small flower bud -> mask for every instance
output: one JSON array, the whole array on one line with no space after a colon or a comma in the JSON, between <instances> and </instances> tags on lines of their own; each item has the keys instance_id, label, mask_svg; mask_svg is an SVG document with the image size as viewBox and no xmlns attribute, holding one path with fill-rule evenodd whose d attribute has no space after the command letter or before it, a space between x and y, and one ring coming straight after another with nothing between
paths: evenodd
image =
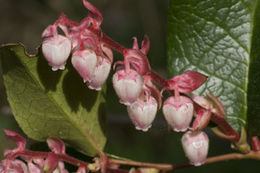
<instances>
[{"instance_id":1,"label":"small flower bud","mask_svg":"<svg viewBox=\"0 0 260 173\"><path fill-rule=\"evenodd\" d=\"M28 163L28 168L30 173L43 173L43 170L42 172L41 168L38 167L38 166L31 162Z\"/></svg>"},{"instance_id":2,"label":"small flower bud","mask_svg":"<svg viewBox=\"0 0 260 173\"><path fill-rule=\"evenodd\" d=\"M102 58L102 62L96 66L96 67L89 83L88 82L88 86L90 89L94 89L99 91L106 80L109 74L111 67L111 62L108 60L104 58Z\"/></svg>"},{"instance_id":3,"label":"small flower bud","mask_svg":"<svg viewBox=\"0 0 260 173\"><path fill-rule=\"evenodd\" d=\"M163 108L163 113L166 120L169 125L171 126L173 130L177 132L181 131L185 131L187 130L192 119L193 113L193 105L192 101L188 98L183 96L179 96L177 100L176 97L171 96L173 97L169 97L164 103Z\"/></svg>"},{"instance_id":4,"label":"small flower bud","mask_svg":"<svg viewBox=\"0 0 260 173\"><path fill-rule=\"evenodd\" d=\"M5 159L7 160L2 160L0 163L0 172L3 173L26 173L28 172L28 168L26 164L22 161L17 159L13 160L9 160Z\"/></svg>"},{"instance_id":5,"label":"small flower bud","mask_svg":"<svg viewBox=\"0 0 260 173\"><path fill-rule=\"evenodd\" d=\"M117 94L120 99L120 101L122 104L129 105L137 100L142 90L143 82L143 78L135 71L131 69L127 72L123 69L119 70L113 75L113 86Z\"/></svg>"},{"instance_id":6,"label":"small flower bud","mask_svg":"<svg viewBox=\"0 0 260 173\"><path fill-rule=\"evenodd\" d=\"M66 62L70 54L71 50L71 42L67 37L60 35L55 35L55 36L47 38L42 44L42 50L43 54L47 60L53 71L55 71L59 69L62 70L64 70Z\"/></svg>"},{"instance_id":7,"label":"small flower bud","mask_svg":"<svg viewBox=\"0 0 260 173\"><path fill-rule=\"evenodd\" d=\"M58 165L59 159L54 153L50 152L47 157L44 164L44 168L43 168L45 172L53 172L56 168Z\"/></svg>"},{"instance_id":8,"label":"small flower bud","mask_svg":"<svg viewBox=\"0 0 260 173\"><path fill-rule=\"evenodd\" d=\"M157 104L156 100L152 97L150 97L147 101L139 100L128 106L127 109L129 116L135 126L137 130L141 130L145 132L146 131L150 128L153 121L156 115L157 109Z\"/></svg>"},{"instance_id":9,"label":"small flower bud","mask_svg":"<svg viewBox=\"0 0 260 173\"><path fill-rule=\"evenodd\" d=\"M94 72L96 66L97 60L96 54L90 50L86 49L84 50L79 50L74 53L73 52L72 59L72 64L74 67L78 72L83 79L84 83L88 81L89 82Z\"/></svg>"},{"instance_id":10,"label":"small flower bud","mask_svg":"<svg viewBox=\"0 0 260 173\"><path fill-rule=\"evenodd\" d=\"M198 166L202 165L205 161L207 156L209 144L209 140L205 132L201 131L194 132L188 131L183 135L182 140L181 138L183 148L186 155L190 161L190 163L194 165L194 166Z\"/></svg>"}]
</instances>

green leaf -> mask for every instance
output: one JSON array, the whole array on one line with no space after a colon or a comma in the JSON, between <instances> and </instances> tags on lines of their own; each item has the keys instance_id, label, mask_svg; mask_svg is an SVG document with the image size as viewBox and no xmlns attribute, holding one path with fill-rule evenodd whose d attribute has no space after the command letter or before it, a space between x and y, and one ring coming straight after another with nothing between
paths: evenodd
<instances>
[{"instance_id":1,"label":"green leaf","mask_svg":"<svg viewBox=\"0 0 260 173\"><path fill-rule=\"evenodd\" d=\"M250 118L252 110L260 109L260 97L252 99L255 91L259 93L260 89L258 85L254 91L247 91L251 89L251 79L255 78L257 70L260 66L256 55L259 55L259 48L253 44L259 44L259 37L254 33L259 31L259 4L257 0L202 0L198 1L182 0L171 0L170 4L168 20L168 67L171 74L176 75L185 71L191 69L201 72L209 77L207 82L196 92L202 94L208 92L218 97L222 102L227 112L226 120L238 131L241 126L245 126L247 121L247 107L249 107L248 121ZM260 114L258 110L258 130L260 133ZM253 103L258 108L252 107ZM247 99L249 99L249 105L247 105ZM249 122L249 129L251 128L250 121ZM250 70L250 78L249 75L249 68Z\"/></svg>"},{"instance_id":2,"label":"green leaf","mask_svg":"<svg viewBox=\"0 0 260 173\"><path fill-rule=\"evenodd\" d=\"M6 88L8 99L16 120L24 132L30 137L36 140L42 141L51 136L58 136L76 149L81 151L90 156L94 156L98 152L103 149L106 139L104 132L104 118L105 114L104 107L104 90L100 92L89 90L80 77L69 62L66 64L66 70L53 72L40 52L36 57L26 55L23 45L8 45L0 47L0 55L2 63L4 83Z\"/></svg>"}]
</instances>

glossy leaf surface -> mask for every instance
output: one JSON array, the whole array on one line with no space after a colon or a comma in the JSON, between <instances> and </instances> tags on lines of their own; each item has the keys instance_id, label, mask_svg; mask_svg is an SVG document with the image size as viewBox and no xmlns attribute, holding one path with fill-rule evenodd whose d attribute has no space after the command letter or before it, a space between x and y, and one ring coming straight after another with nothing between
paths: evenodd
<instances>
[{"instance_id":1,"label":"glossy leaf surface","mask_svg":"<svg viewBox=\"0 0 260 173\"><path fill-rule=\"evenodd\" d=\"M260 106L260 97L255 97L255 92L259 93L259 86L255 86L252 82L256 80L259 67L259 48L256 46L260 44L259 35L259 2L255 0L217 0L219 1L211 0L191 1L187 0L171 0L168 19L168 63L169 70L172 75L176 75L188 70L196 70L208 76L208 81L196 92L201 94L210 93L216 96L222 101L227 113L226 120L238 131L241 126L245 126L248 119L249 123L249 130L254 129L260 133L260 111L256 111Z\"/></svg>"}]
</instances>

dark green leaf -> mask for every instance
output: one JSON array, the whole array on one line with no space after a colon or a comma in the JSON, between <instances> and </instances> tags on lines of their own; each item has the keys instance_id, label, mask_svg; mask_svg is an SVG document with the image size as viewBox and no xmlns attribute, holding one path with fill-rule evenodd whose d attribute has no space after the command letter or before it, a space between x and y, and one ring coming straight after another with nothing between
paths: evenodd
<instances>
[{"instance_id":1,"label":"dark green leaf","mask_svg":"<svg viewBox=\"0 0 260 173\"><path fill-rule=\"evenodd\" d=\"M249 65L250 67L250 75L255 75L259 66L256 62L256 58L253 52L258 56L259 48L250 45L255 42L259 42L257 35L252 32L260 29L257 24L259 21L259 12L257 8L258 4L257 0L202 0L198 1L182 0L172 0L170 3L168 23L168 54L169 70L173 76L190 69L196 70L201 72L209 77L208 81L196 92L202 94L208 92L218 97L222 102L227 112L226 120L237 130L246 124L247 116L247 97L248 81L255 77L249 77ZM260 99L259 97L250 103L255 105L260 108ZM253 93L250 91L248 96L249 102L252 97ZM249 109L254 109L250 104ZM260 120L257 127L260 128ZM259 119L260 114L258 110Z\"/></svg>"},{"instance_id":2,"label":"dark green leaf","mask_svg":"<svg viewBox=\"0 0 260 173\"><path fill-rule=\"evenodd\" d=\"M81 78L70 64L72 63L67 63L66 70L53 72L40 52L38 57L30 57L24 53L24 48L20 45L7 45L0 48L0 55L2 63L4 81L10 105L18 123L26 134L30 137L36 140L42 141L51 136L58 136L76 149L81 151L88 155L93 156L100 150L102 150L106 140L104 133L104 90L101 92L97 92L88 89Z\"/></svg>"}]
</instances>

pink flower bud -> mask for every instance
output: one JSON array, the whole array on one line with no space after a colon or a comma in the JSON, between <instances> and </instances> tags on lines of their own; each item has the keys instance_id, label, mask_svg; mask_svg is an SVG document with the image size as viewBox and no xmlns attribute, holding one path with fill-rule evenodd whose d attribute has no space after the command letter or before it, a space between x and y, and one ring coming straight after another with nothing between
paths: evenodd
<instances>
[{"instance_id":1,"label":"pink flower bud","mask_svg":"<svg viewBox=\"0 0 260 173\"><path fill-rule=\"evenodd\" d=\"M141 130L145 132L146 131L150 128L153 121L156 115L157 109L157 105L158 107L156 100L152 97L151 97L146 101L140 100L140 99L135 102L127 107L127 110L130 118L135 126L137 130Z\"/></svg>"},{"instance_id":2,"label":"pink flower bud","mask_svg":"<svg viewBox=\"0 0 260 173\"><path fill-rule=\"evenodd\" d=\"M88 49L84 49L86 50L79 50L74 53L73 52L72 59L72 64L74 67L78 72L83 79L84 82L90 81L91 77L93 74L96 66L97 60L96 54L92 51Z\"/></svg>"},{"instance_id":3,"label":"pink flower bud","mask_svg":"<svg viewBox=\"0 0 260 173\"><path fill-rule=\"evenodd\" d=\"M28 163L28 168L30 173L43 173L43 170L33 163L31 162Z\"/></svg>"},{"instance_id":4,"label":"pink flower bud","mask_svg":"<svg viewBox=\"0 0 260 173\"><path fill-rule=\"evenodd\" d=\"M44 164L44 171L47 172L53 172L56 168L58 166L59 158L54 153L50 152L47 157Z\"/></svg>"},{"instance_id":5,"label":"pink flower bud","mask_svg":"<svg viewBox=\"0 0 260 173\"><path fill-rule=\"evenodd\" d=\"M96 66L96 67L89 83L88 82L88 86L90 89L101 90L102 85L104 84L109 74L111 67L111 62L108 60L104 58L102 58L102 62Z\"/></svg>"},{"instance_id":6,"label":"pink flower bud","mask_svg":"<svg viewBox=\"0 0 260 173\"><path fill-rule=\"evenodd\" d=\"M120 101L122 104L129 105L137 100L142 90L143 82L143 78L135 71L131 69L127 72L123 69L119 70L113 75L113 86L117 94L120 99Z\"/></svg>"},{"instance_id":7,"label":"pink flower bud","mask_svg":"<svg viewBox=\"0 0 260 173\"><path fill-rule=\"evenodd\" d=\"M173 97L169 97L164 103L163 108L163 113L166 120L169 125L171 126L173 130L177 132L181 131L185 131L187 130L192 119L193 113L193 105L192 101L188 98L183 96L179 96L177 100L176 97L171 96Z\"/></svg>"},{"instance_id":8,"label":"pink flower bud","mask_svg":"<svg viewBox=\"0 0 260 173\"><path fill-rule=\"evenodd\" d=\"M205 161L207 156L209 144L209 140L206 134L202 131L194 132L189 131L185 133L182 138L182 144L184 151L186 155L190 161L190 163L196 166L198 166L202 165Z\"/></svg>"},{"instance_id":9,"label":"pink flower bud","mask_svg":"<svg viewBox=\"0 0 260 173\"><path fill-rule=\"evenodd\" d=\"M57 154L65 154L65 145L63 141L57 137L51 137L47 139L47 143L52 152L56 153Z\"/></svg>"},{"instance_id":10,"label":"pink flower bud","mask_svg":"<svg viewBox=\"0 0 260 173\"><path fill-rule=\"evenodd\" d=\"M2 160L0 163L0 173L26 173L28 172L28 168L26 164L22 161L17 159L13 160L9 160L5 159L7 160Z\"/></svg>"},{"instance_id":11,"label":"pink flower bud","mask_svg":"<svg viewBox=\"0 0 260 173\"><path fill-rule=\"evenodd\" d=\"M62 70L64 70L66 62L70 54L71 50L71 42L67 37L60 35L55 35L55 36L47 38L43 43L42 46L42 50L43 54L47 60L53 71L55 71L59 69Z\"/></svg>"}]
</instances>

